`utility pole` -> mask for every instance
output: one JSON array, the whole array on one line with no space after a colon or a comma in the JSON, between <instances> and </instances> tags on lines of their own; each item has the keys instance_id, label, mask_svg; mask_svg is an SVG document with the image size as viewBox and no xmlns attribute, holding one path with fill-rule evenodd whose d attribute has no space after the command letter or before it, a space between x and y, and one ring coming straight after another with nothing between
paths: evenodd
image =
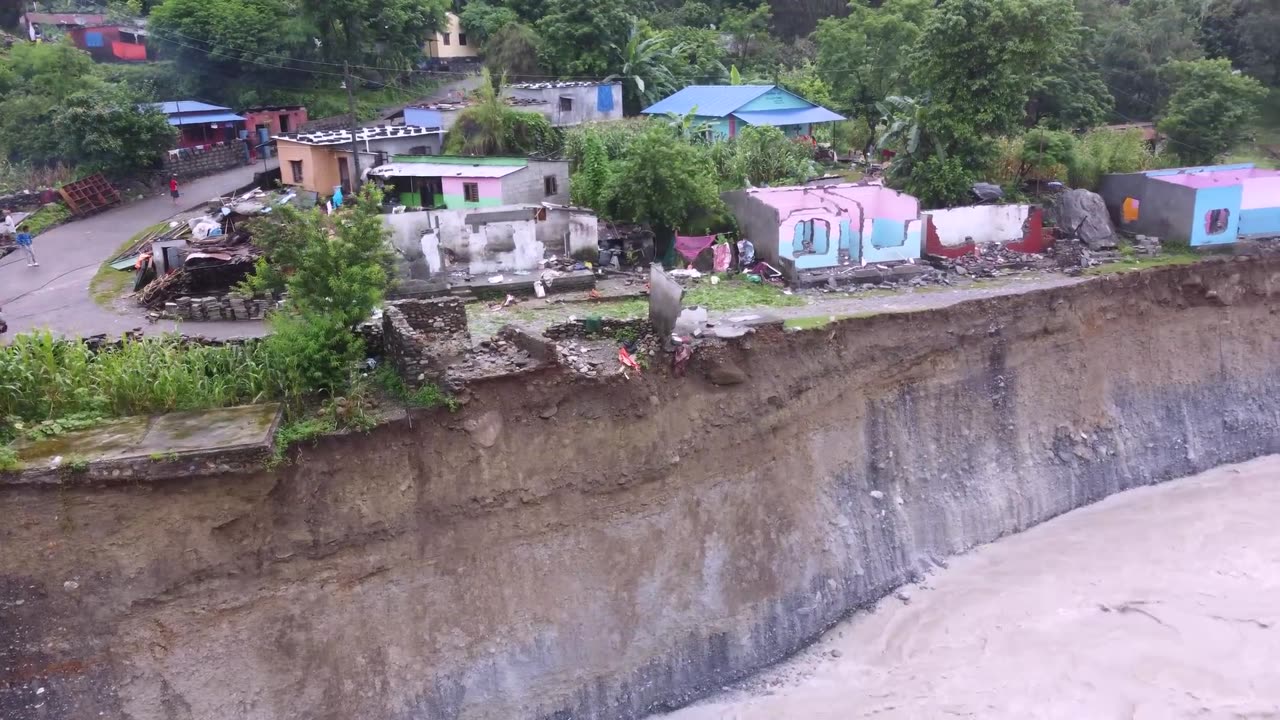
<instances>
[{"instance_id":1,"label":"utility pole","mask_svg":"<svg viewBox=\"0 0 1280 720\"><path fill-rule=\"evenodd\" d=\"M359 125L357 116L353 80L349 68L349 62L344 61L344 83L347 91L349 111L351 118L351 141L352 169L351 184L355 193L359 192L362 183L357 136Z\"/></svg>"}]
</instances>

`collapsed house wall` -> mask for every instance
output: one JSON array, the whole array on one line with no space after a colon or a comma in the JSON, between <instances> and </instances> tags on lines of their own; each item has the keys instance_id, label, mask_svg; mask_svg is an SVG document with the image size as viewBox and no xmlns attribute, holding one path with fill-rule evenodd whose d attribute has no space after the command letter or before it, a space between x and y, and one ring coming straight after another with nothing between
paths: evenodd
<instances>
[{"instance_id":1,"label":"collapsed house wall","mask_svg":"<svg viewBox=\"0 0 1280 720\"><path fill-rule=\"evenodd\" d=\"M1044 253L1053 242L1052 234L1044 232L1043 209L1030 205L984 205L935 210L925 213L925 254L952 258L971 253L981 244L1002 244L1017 252Z\"/></svg>"},{"instance_id":2,"label":"collapsed house wall","mask_svg":"<svg viewBox=\"0 0 1280 720\"><path fill-rule=\"evenodd\" d=\"M1280 450L1280 322L1280 260L1220 261L1107 277L1033 293L965 302L942 309L846 320L806 334L770 330L698 351L682 380L651 370L638 377L575 383L554 369L471 387L461 412L408 419L301 447L282 469L146 484L0 487L0 634L0 716L17 720L53 717L129 717L135 720L336 720L632 718L687 702L794 652L834 623L954 554L1126 489ZM707 376L732 368L750 381L716 388Z\"/></svg>"},{"instance_id":3,"label":"collapsed house wall","mask_svg":"<svg viewBox=\"0 0 1280 720\"><path fill-rule=\"evenodd\" d=\"M382 348L386 359L410 387L417 387L429 382L435 382L442 378L449 364L471 345L464 302L458 298L448 297L422 300L417 299L388 302L383 309Z\"/></svg>"}]
</instances>

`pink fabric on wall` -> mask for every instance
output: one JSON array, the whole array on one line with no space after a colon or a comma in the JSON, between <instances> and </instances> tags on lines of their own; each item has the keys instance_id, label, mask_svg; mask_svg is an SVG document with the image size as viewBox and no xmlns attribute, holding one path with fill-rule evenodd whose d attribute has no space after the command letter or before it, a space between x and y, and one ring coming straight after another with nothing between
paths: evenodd
<instances>
[{"instance_id":1,"label":"pink fabric on wall","mask_svg":"<svg viewBox=\"0 0 1280 720\"><path fill-rule=\"evenodd\" d=\"M694 261L697 256L704 250L715 242L715 235L709 236L677 236L675 244L677 252L690 262Z\"/></svg>"}]
</instances>

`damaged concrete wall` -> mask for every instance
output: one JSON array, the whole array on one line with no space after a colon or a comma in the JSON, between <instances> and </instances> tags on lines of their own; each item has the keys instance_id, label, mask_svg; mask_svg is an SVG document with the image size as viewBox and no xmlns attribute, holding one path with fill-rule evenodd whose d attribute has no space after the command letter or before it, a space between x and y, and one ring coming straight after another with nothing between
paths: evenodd
<instances>
[{"instance_id":1,"label":"damaged concrete wall","mask_svg":"<svg viewBox=\"0 0 1280 720\"><path fill-rule=\"evenodd\" d=\"M762 331L743 342L699 350L682 380L652 368L639 377L579 384L553 370L473 387L465 407L302 446L280 470L139 485L0 487L0 674L0 715L8 720L101 717L141 720L406 720L621 719L679 705L798 650L820 632L946 557L1123 490L1280 450L1280 260L1264 259L1142 271L1029 294L965 302L940 310L845 320L807 334ZM706 378L731 369L750 381L716 388Z\"/></svg>"},{"instance_id":2,"label":"damaged concrete wall","mask_svg":"<svg viewBox=\"0 0 1280 720\"><path fill-rule=\"evenodd\" d=\"M943 246L960 246L971 240L976 243L1001 243L1022 240L1024 233L1024 226L1032 209L1031 205L986 205L935 210L925 213L932 221Z\"/></svg>"}]
</instances>

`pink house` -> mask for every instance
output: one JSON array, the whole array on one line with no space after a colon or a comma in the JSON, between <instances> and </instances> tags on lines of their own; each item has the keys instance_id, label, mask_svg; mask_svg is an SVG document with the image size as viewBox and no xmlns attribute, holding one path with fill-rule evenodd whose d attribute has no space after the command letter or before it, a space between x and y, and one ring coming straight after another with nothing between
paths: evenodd
<instances>
[{"instance_id":1,"label":"pink house","mask_svg":"<svg viewBox=\"0 0 1280 720\"><path fill-rule=\"evenodd\" d=\"M848 265L907 261L921 258L923 225L918 199L883 186L842 184L823 187L792 187L755 189L725 193L724 200L736 217L742 234L753 242L758 258L788 269L803 270Z\"/></svg>"}]
</instances>

